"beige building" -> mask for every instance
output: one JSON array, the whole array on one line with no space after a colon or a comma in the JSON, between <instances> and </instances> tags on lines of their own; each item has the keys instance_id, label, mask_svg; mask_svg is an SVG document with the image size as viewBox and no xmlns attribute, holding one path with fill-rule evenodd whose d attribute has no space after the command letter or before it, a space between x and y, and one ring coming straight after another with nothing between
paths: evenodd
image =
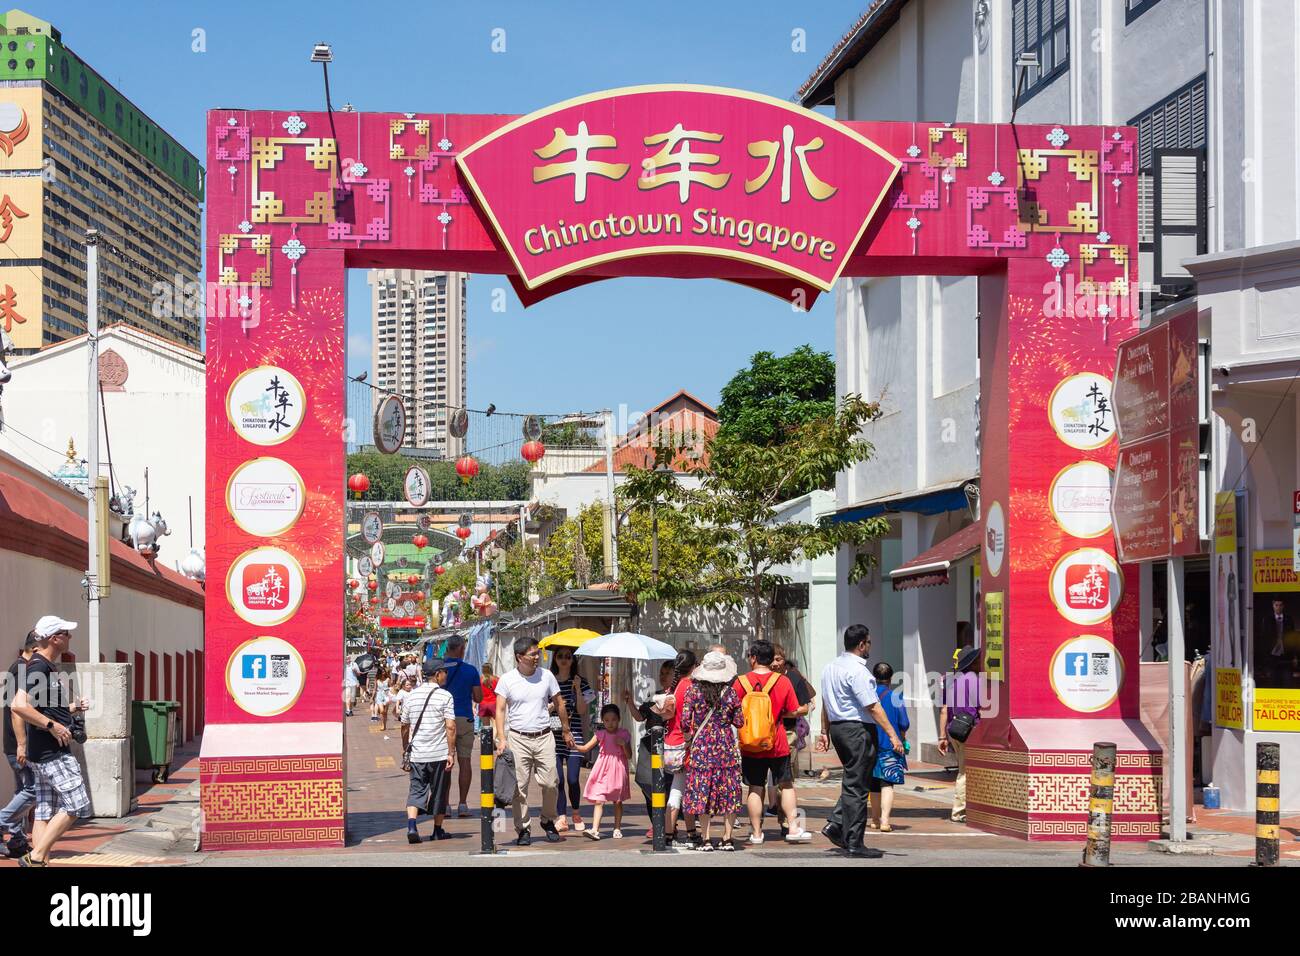
<instances>
[{"instance_id":1,"label":"beige building","mask_svg":"<svg viewBox=\"0 0 1300 956\"><path fill-rule=\"evenodd\" d=\"M0 324L23 354L86 332L85 232L89 227L100 230L100 324L127 323L195 350L200 346L200 203L204 192L201 163L67 47L56 27L16 9L0 15Z\"/></svg>"},{"instance_id":2,"label":"beige building","mask_svg":"<svg viewBox=\"0 0 1300 956\"><path fill-rule=\"evenodd\" d=\"M466 406L466 274L399 269L370 270L368 281L372 290L372 355L371 382L377 388L401 394L407 410L407 426L403 447L439 451L443 457L454 459L463 454L464 440L450 436L447 423L453 411Z\"/></svg>"}]
</instances>

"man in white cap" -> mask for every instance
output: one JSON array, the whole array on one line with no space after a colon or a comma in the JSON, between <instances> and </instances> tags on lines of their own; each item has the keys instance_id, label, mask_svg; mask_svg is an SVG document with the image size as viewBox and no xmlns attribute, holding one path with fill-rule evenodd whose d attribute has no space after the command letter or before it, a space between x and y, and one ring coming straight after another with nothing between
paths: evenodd
<instances>
[{"instance_id":1,"label":"man in white cap","mask_svg":"<svg viewBox=\"0 0 1300 956\"><path fill-rule=\"evenodd\" d=\"M20 738L16 758L19 764L30 767L34 776L37 796L33 850L19 860L21 866L46 866L53 846L76 821L91 816L91 803L80 766L70 749L74 711L87 708L88 702L73 699L70 688L59 678L56 665L68 648L76 623L51 615L41 617L33 630L39 645L28 663L25 686L17 694L11 711L27 723L25 741Z\"/></svg>"}]
</instances>

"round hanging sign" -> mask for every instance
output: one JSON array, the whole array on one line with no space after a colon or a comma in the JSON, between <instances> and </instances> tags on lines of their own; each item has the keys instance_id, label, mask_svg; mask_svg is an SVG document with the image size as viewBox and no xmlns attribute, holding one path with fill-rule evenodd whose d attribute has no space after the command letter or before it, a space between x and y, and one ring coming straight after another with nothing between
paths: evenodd
<instances>
[{"instance_id":1,"label":"round hanging sign","mask_svg":"<svg viewBox=\"0 0 1300 956\"><path fill-rule=\"evenodd\" d=\"M403 603L402 608L405 617L413 617L417 606L413 600L408 600Z\"/></svg>"},{"instance_id":2,"label":"round hanging sign","mask_svg":"<svg viewBox=\"0 0 1300 956\"><path fill-rule=\"evenodd\" d=\"M376 568L380 567L384 563L385 553L385 547L382 541L378 541L373 544L370 551L371 561Z\"/></svg>"},{"instance_id":3,"label":"round hanging sign","mask_svg":"<svg viewBox=\"0 0 1300 956\"><path fill-rule=\"evenodd\" d=\"M363 556L358 561L357 569L359 575L366 577L370 575L374 569L373 563L369 556Z\"/></svg>"},{"instance_id":4,"label":"round hanging sign","mask_svg":"<svg viewBox=\"0 0 1300 956\"><path fill-rule=\"evenodd\" d=\"M424 506L429 500L431 485L429 474L425 469L414 465L407 472L404 483L405 496L408 503L417 508Z\"/></svg>"},{"instance_id":5,"label":"round hanging sign","mask_svg":"<svg viewBox=\"0 0 1300 956\"><path fill-rule=\"evenodd\" d=\"M394 454L401 448L406 428L406 411L400 395L388 395L378 405L375 415L373 433L374 444L379 452L386 454Z\"/></svg>"},{"instance_id":6,"label":"round hanging sign","mask_svg":"<svg viewBox=\"0 0 1300 956\"><path fill-rule=\"evenodd\" d=\"M394 582L389 582L386 588L386 595L391 600L396 600L401 592L399 585Z\"/></svg>"},{"instance_id":7,"label":"round hanging sign","mask_svg":"<svg viewBox=\"0 0 1300 956\"><path fill-rule=\"evenodd\" d=\"M406 568L408 565L408 559L404 556L399 557L397 563L399 568Z\"/></svg>"},{"instance_id":8,"label":"round hanging sign","mask_svg":"<svg viewBox=\"0 0 1300 956\"><path fill-rule=\"evenodd\" d=\"M451 416L448 428L452 437L459 438L464 438L468 430L469 420L467 410L460 409L455 412Z\"/></svg>"},{"instance_id":9,"label":"round hanging sign","mask_svg":"<svg viewBox=\"0 0 1300 956\"><path fill-rule=\"evenodd\" d=\"M382 521L378 512L371 511L364 514L361 524L363 537L367 543L372 545L381 540L383 529Z\"/></svg>"},{"instance_id":10,"label":"round hanging sign","mask_svg":"<svg viewBox=\"0 0 1300 956\"><path fill-rule=\"evenodd\" d=\"M524 438L528 441L536 441L540 440L542 433L542 427L540 419L536 416L530 415L525 417L522 430Z\"/></svg>"},{"instance_id":11,"label":"round hanging sign","mask_svg":"<svg viewBox=\"0 0 1300 956\"><path fill-rule=\"evenodd\" d=\"M386 604L387 609L391 612L395 611L397 607L398 603L397 599L394 597L389 597Z\"/></svg>"},{"instance_id":12,"label":"round hanging sign","mask_svg":"<svg viewBox=\"0 0 1300 956\"><path fill-rule=\"evenodd\" d=\"M430 515L424 514L417 519L417 525L421 531L429 531L432 527L432 519Z\"/></svg>"}]
</instances>

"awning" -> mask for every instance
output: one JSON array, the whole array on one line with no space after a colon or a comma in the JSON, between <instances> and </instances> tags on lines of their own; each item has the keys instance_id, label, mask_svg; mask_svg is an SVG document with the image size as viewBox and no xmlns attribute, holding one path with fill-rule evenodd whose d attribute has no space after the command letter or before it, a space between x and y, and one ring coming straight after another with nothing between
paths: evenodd
<instances>
[{"instance_id":1,"label":"awning","mask_svg":"<svg viewBox=\"0 0 1300 956\"><path fill-rule=\"evenodd\" d=\"M888 513L909 512L930 515L967 509L969 505L965 488L973 479L900 496L881 499L846 508L825 519L831 523L859 521Z\"/></svg>"},{"instance_id":2,"label":"awning","mask_svg":"<svg viewBox=\"0 0 1300 956\"><path fill-rule=\"evenodd\" d=\"M983 523L978 522L966 526L905 564L889 573L895 591L919 587L941 585L949 582L949 569L953 563L971 555L980 549Z\"/></svg>"}]
</instances>

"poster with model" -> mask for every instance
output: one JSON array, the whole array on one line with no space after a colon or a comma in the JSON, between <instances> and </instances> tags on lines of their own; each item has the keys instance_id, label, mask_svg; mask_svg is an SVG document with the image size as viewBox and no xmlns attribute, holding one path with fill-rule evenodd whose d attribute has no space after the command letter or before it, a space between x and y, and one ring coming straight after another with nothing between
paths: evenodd
<instances>
[{"instance_id":1,"label":"poster with model","mask_svg":"<svg viewBox=\"0 0 1300 956\"><path fill-rule=\"evenodd\" d=\"M1237 558L1236 494L1230 491L1216 494L1215 507L1213 562L1211 568L1216 610L1211 649L1211 662L1214 668L1215 722L1218 726L1239 729L1243 728L1242 675L1245 664L1245 645L1240 632L1239 596L1240 592Z\"/></svg>"}]
</instances>

